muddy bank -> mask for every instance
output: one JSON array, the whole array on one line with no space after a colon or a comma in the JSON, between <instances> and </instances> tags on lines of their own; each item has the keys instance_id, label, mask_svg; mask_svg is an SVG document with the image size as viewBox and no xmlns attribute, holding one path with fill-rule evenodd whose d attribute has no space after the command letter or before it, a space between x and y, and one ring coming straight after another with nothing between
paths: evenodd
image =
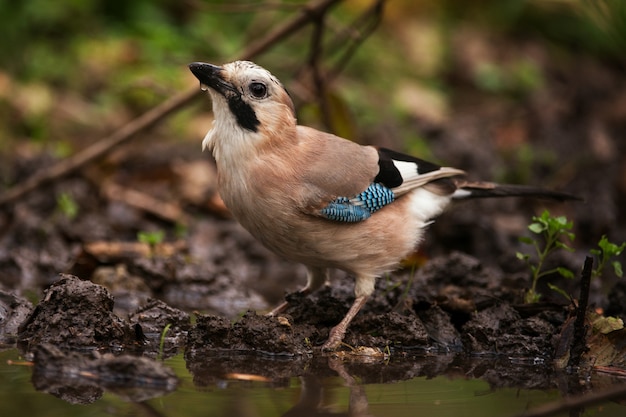
<instances>
[{"instance_id":1,"label":"muddy bank","mask_svg":"<svg viewBox=\"0 0 626 417\"><path fill-rule=\"evenodd\" d=\"M270 317L251 311L234 321L226 316L197 314L193 326L188 314L161 301L150 300L136 311L124 318L114 314L114 298L106 287L67 274L47 289L43 297L20 326L17 341L20 348L26 352L45 342L71 349L89 349L117 351L155 351L163 333L167 351L194 350L247 352L278 356L302 356L314 353L325 340L331 327L340 321L353 299L351 282L345 279L308 297L295 293L287 297L290 306L279 317ZM388 351L461 352L468 354L550 359L554 348L553 336L568 317L567 305L553 307L552 311L540 310L522 317L514 302L519 289L507 287L502 281L503 274L493 268L486 269L474 258L458 253L429 264L413 275L399 275L397 281L379 280L376 293L349 329L345 339L346 348L364 346ZM464 287L455 287L459 274L467 277ZM447 273L450 264L454 264L457 272ZM489 291L491 298L481 299ZM425 296L429 289L432 295Z\"/></svg>"},{"instance_id":2,"label":"muddy bank","mask_svg":"<svg viewBox=\"0 0 626 417\"><path fill-rule=\"evenodd\" d=\"M487 379L496 386L551 387L554 383L552 368L561 333L570 314L569 305L552 305L548 308L536 308L534 312L513 302L519 295L519 289L505 285L502 272L494 268L485 268L474 258L457 252L428 264L414 274L401 274L388 281L380 280L374 297L350 327L342 350L334 353L322 353L320 349L331 327L339 321L353 299L350 281L343 280L307 298L295 293L288 297L290 305L285 314L275 317L262 316L252 310L235 320L223 316L198 314L194 317L161 301L151 300L131 315L121 317L114 313L115 300L106 288L74 276L63 276L46 290L42 299L32 308L26 300L15 299L7 317L14 317L29 312L17 330L17 345L25 356L35 361L37 371L33 379L49 380L60 374L75 375L78 369L104 369L105 376L93 378L100 382L128 378L146 382L142 365L147 361L159 366L160 362L148 358L161 358L183 352L189 369L199 385L215 383L229 374L257 374L277 383L293 376L311 375L314 369L327 369L330 359L345 362L350 374L368 380L390 380L455 373L462 369L476 377ZM149 385L170 384L171 375L165 371L164 379L149 377ZM469 285L454 290L460 275L464 275ZM111 366L118 372L105 377ZM455 273L443 273L455 264ZM7 326L4 333L16 328ZM134 362L137 367L122 365ZM85 382L69 380L68 384ZM110 361L117 357L120 363Z\"/></svg>"}]
</instances>

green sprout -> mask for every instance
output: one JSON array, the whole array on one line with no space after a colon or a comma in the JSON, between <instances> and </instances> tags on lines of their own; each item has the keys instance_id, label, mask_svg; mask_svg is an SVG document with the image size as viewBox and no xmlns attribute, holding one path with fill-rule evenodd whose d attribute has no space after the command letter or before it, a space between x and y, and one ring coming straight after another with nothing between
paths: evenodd
<instances>
[{"instance_id":1,"label":"green sprout","mask_svg":"<svg viewBox=\"0 0 626 417\"><path fill-rule=\"evenodd\" d=\"M615 275L621 278L623 275L622 263L616 260L611 261L611 258L619 256L623 252L626 247L626 241L619 245L610 242L604 234L598 244L598 249L592 249L590 252L598 258L597 267L592 272L592 277L601 277L605 267L609 262L613 268Z\"/></svg>"},{"instance_id":2,"label":"green sprout","mask_svg":"<svg viewBox=\"0 0 626 417\"><path fill-rule=\"evenodd\" d=\"M154 231L142 231L138 232L137 237L139 242L146 244L149 246L150 253L150 257L154 257L157 245L163 242L166 233L162 230L156 230Z\"/></svg>"},{"instance_id":3,"label":"green sprout","mask_svg":"<svg viewBox=\"0 0 626 417\"><path fill-rule=\"evenodd\" d=\"M165 233L161 230L154 231L142 231L138 232L137 237L139 242L147 244L151 247L153 247L160 243L164 240Z\"/></svg>"},{"instance_id":4,"label":"green sprout","mask_svg":"<svg viewBox=\"0 0 626 417\"><path fill-rule=\"evenodd\" d=\"M78 205L71 195L67 193L63 192L57 198L57 209L69 220L73 220L77 216L79 208Z\"/></svg>"},{"instance_id":5,"label":"green sprout","mask_svg":"<svg viewBox=\"0 0 626 417\"><path fill-rule=\"evenodd\" d=\"M537 283L540 278L554 273L558 273L566 278L573 278L573 272L566 268L560 267L544 270L544 265L547 257L556 250L563 249L571 252L575 250L562 241L563 237L567 238L571 241L575 240L575 235L570 231L573 226L573 222L568 222L565 216L552 217L549 211L545 210L539 217L533 216L533 222L527 227L530 231L543 237L543 247L540 243L540 240L529 237L520 237L519 240L523 243L533 245L537 256L536 264L532 262L530 255L519 252L517 252L516 256L527 263L532 273L532 284L525 296L525 303L533 303L539 301L541 294L536 293L536 287ZM554 285L549 285L550 288L566 296L564 292Z\"/></svg>"},{"instance_id":6,"label":"green sprout","mask_svg":"<svg viewBox=\"0 0 626 417\"><path fill-rule=\"evenodd\" d=\"M165 343L166 335L169 331L171 327L171 323L168 323L164 328L160 336L159 351L157 356L157 360L162 360L164 356L164 347Z\"/></svg>"}]
</instances>

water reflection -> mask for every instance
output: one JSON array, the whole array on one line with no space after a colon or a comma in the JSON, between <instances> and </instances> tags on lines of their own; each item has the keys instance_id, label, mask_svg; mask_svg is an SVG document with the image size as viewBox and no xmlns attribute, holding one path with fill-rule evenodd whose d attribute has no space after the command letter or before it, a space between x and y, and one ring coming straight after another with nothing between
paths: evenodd
<instances>
[{"instance_id":1,"label":"water reflection","mask_svg":"<svg viewBox=\"0 0 626 417\"><path fill-rule=\"evenodd\" d=\"M367 393L369 386L415 381L425 377L426 381L443 376L454 386L475 386L477 381L483 382L482 389L472 391L471 396L460 401L476 402L476 398L483 396L487 404L493 399L495 415L513 415L534 406L533 402L525 402L523 393L544 396L542 403L559 395L564 398L592 392L594 388L626 382L596 374L585 381L557 371L541 360L512 360L508 358L485 357L481 358L458 355L429 355L395 358L390 361L353 358L346 360L331 356L325 357L310 357L286 360L240 355L222 355L188 354L187 366L197 386L218 386L228 389L233 382L226 375L243 375L247 379L250 373L266 380L268 385L274 388L289 387L292 376L298 376L300 384L300 396L295 404L280 416L377 416L371 409ZM348 391L348 404L344 409L336 411L337 399L327 395L327 391L335 386L327 384L338 376ZM452 400L447 394L436 400L424 396L425 403L434 408L448 401L459 401L451 392ZM502 401L503 388L514 388L507 395L513 391L518 398ZM570 410L570 415L579 415L584 411L584 407ZM241 414L241 409L238 415L253 417L259 414ZM397 405L391 400L389 407L393 408ZM479 415L490 415L486 409ZM463 412L464 415L476 415L470 412ZM392 415L385 411L384 415Z\"/></svg>"},{"instance_id":2,"label":"water reflection","mask_svg":"<svg viewBox=\"0 0 626 417\"><path fill-rule=\"evenodd\" d=\"M173 371L160 363L147 358L127 355L114 356L109 354L105 355L99 355L92 352L89 356L75 352L65 353L54 346L47 344L42 344L35 347L32 381L34 387L37 391L46 392L72 404L90 404L102 397L105 390L114 393L124 401L139 402L149 399L162 396L172 391L176 388L178 381Z\"/></svg>"},{"instance_id":3,"label":"water reflection","mask_svg":"<svg viewBox=\"0 0 626 417\"><path fill-rule=\"evenodd\" d=\"M250 374L259 375L268 381L270 386L276 387L287 386L291 377L314 376L320 378L350 375L364 384L379 384L403 381L419 377L432 378L443 375L451 378L482 379L494 387L513 387L525 389L552 389L557 387L554 369L543 361L533 362L512 362L509 358L487 357L466 357L462 355L450 354L394 355L391 360L357 356L351 356L340 359L332 355L326 356L305 356L290 358L271 357L221 352L212 351L189 352L185 354L186 365L193 378L194 383L199 387L223 384L227 374Z\"/></svg>"},{"instance_id":4,"label":"water reflection","mask_svg":"<svg viewBox=\"0 0 626 417\"><path fill-rule=\"evenodd\" d=\"M146 361L147 368L136 367L137 371L129 372L126 366L110 366L108 371L93 365L76 367L80 359L59 360L52 348L48 369L4 365L7 358L17 359L17 352L2 353L0 365L0 415L16 415L16 410L38 408L46 411L26 413L30 415L102 416L106 415L201 416L207 415L252 417L279 416L353 416L357 417L422 415L455 416L510 416L569 395L581 396L599 387L614 386L622 381L598 374L591 374L588 380L571 379L552 370L549 365L538 363L516 363L504 358L471 358L455 355L393 355L391 360L362 360L320 356L292 358L273 358L212 352L188 352L166 361L165 365L173 371L163 380L153 377L160 362ZM624 406L604 401L601 405L586 409L600 416L624 415ZM67 401L50 403L49 395L36 394L32 387ZM88 407L75 408L69 404L92 402ZM144 363L143 359L125 356L136 363ZM125 379L114 373L106 373L112 370L122 371ZM127 375L144 375L133 379ZM568 415L580 415L580 411Z\"/></svg>"},{"instance_id":5,"label":"water reflection","mask_svg":"<svg viewBox=\"0 0 626 417\"><path fill-rule=\"evenodd\" d=\"M363 385L358 384L354 377L347 372L345 368L343 360L330 358L328 364L330 369L334 370L345 382L350 391L349 400L349 406L347 415L352 416L366 417L371 415L368 410L369 406Z\"/></svg>"}]
</instances>

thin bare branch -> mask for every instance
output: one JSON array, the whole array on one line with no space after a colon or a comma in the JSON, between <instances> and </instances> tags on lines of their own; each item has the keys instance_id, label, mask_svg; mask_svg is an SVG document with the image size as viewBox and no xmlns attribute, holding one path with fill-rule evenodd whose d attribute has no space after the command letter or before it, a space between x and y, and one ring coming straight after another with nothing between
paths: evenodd
<instances>
[{"instance_id":1,"label":"thin bare branch","mask_svg":"<svg viewBox=\"0 0 626 417\"><path fill-rule=\"evenodd\" d=\"M300 14L277 28L271 33L246 49L242 54L241 59L250 59L264 52L268 49L273 46L281 40L288 37L293 33L301 29L309 23L314 21L326 13L332 6L343 0L319 0L305 5L300 10Z\"/></svg>"},{"instance_id":2,"label":"thin bare branch","mask_svg":"<svg viewBox=\"0 0 626 417\"><path fill-rule=\"evenodd\" d=\"M312 82L312 88L302 88L298 85L294 90L307 101L315 100L318 104L321 115L321 120L328 132L336 132L332 116L332 111L327 93L329 84L343 69L361 44L377 27L382 19L384 0L374 0L371 6L351 23L340 31L336 30L332 40L327 47L324 43L324 34L329 28L331 17L324 14L314 21L309 57L305 66L299 70L300 74L310 78L305 82L308 86ZM322 57L334 54L343 49L342 54L331 70L326 71L322 70Z\"/></svg>"},{"instance_id":3,"label":"thin bare branch","mask_svg":"<svg viewBox=\"0 0 626 417\"><path fill-rule=\"evenodd\" d=\"M320 58L323 52L323 38L325 22L324 16L322 14L314 23L313 34L312 34L310 54L308 62L311 70L316 96L323 122L329 132L335 132L330 112L326 87L326 82L323 74L320 68Z\"/></svg>"},{"instance_id":4,"label":"thin bare branch","mask_svg":"<svg viewBox=\"0 0 626 417\"><path fill-rule=\"evenodd\" d=\"M213 4L208 2L204 2L196 0L187 0L185 3L194 9L204 12L223 13L242 13L266 11L270 10L289 11L293 11L303 7L299 4L294 4L281 1L267 1L252 3L248 2L234 3L225 3Z\"/></svg>"},{"instance_id":5,"label":"thin bare branch","mask_svg":"<svg viewBox=\"0 0 626 417\"><path fill-rule=\"evenodd\" d=\"M384 9L385 0L376 0L371 7L360 16L350 28L349 32L345 32L352 40L348 47L343 53L332 69L327 75L327 80L331 80L337 77L343 70L361 44L374 32L382 20ZM365 27L359 29L355 29L361 25ZM357 34L355 38L354 32Z\"/></svg>"},{"instance_id":6,"label":"thin bare branch","mask_svg":"<svg viewBox=\"0 0 626 417\"><path fill-rule=\"evenodd\" d=\"M117 146L141 131L151 128L171 114L184 107L200 94L198 89L191 89L174 96L118 129L112 134L96 142L72 156L62 160L47 168L37 172L27 179L0 195L0 206L4 205L17 199L43 185L68 174L105 155Z\"/></svg>"}]
</instances>

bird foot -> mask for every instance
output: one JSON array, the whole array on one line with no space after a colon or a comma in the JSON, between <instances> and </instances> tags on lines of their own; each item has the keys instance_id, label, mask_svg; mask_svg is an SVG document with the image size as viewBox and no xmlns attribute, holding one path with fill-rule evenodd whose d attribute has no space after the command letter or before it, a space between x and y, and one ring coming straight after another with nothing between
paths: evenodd
<instances>
[{"instance_id":1,"label":"bird foot","mask_svg":"<svg viewBox=\"0 0 626 417\"><path fill-rule=\"evenodd\" d=\"M350 323L367 300L368 296L367 295L363 295L356 298L352 305L340 323L338 324L330 330L329 337L325 344L321 347L323 351L335 351L342 343L348 327Z\"/></svg>"},{"instance_id":2,"label":"bird foot","mask_svg":"<svg viewBox=\"0 0 626 417\"><path fill-rule=\"evenodd\" d=\"M341 345L346 332L346 326L337 325L330 330L329 336L327 340L322 347L322 351L330 352L332 351L336 351Z\"/></svg>"}]
</instances>

